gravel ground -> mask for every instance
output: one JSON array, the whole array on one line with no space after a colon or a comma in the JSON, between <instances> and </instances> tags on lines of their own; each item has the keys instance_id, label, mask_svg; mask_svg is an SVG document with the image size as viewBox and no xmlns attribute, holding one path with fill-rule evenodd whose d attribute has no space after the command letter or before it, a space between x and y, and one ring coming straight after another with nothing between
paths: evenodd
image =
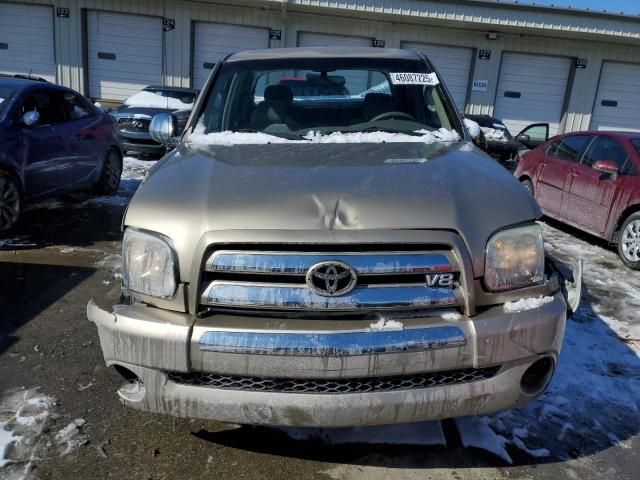
<instances>
[{"instance_id":1,"label":"gravel ground","mask_svg":"<svg viewBox=\"0 0 640 480\"><path fill-rule=\"evenodd\" d=\"M104 307L117 302L120 295L120 221L127 203L151 163L127 157L122 185L116 196L92 198L81 195L31 206L17 234L0 242L0 479L132 478L155 479L229 477L260 478L285 477L359 479L393 478L448 479L568 479L637 479L640 423L640 320L636 313L640 304L640 273L625 269L612 249L598 240L550 221L542 222L548 251L564 259L583 258L585 295L578 313L568 322L565 343L556 375L547 393L525 408L485 417L372 429L311 431L266 429L178 419L129 410L120 405L115 393L121 379L104 365L95 327L86 320L86 303L91 297ZM384 444L388 437L397 445Z\"/></svg>"}]
</instances>

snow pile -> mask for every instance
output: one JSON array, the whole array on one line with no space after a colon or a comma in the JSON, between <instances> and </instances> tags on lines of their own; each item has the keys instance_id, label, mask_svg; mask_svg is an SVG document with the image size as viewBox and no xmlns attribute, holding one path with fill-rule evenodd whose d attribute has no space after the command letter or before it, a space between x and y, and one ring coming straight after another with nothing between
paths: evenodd
<instances>
[{"instance_id":1,"label":"snow pile","mask_svg":"<svg viewBox=\"0 0 640 480\"><path fill-rule=\"evenodd\" d=\"M54 441L58 452L60 456L65 456L77 449L79 447L88 443L87 437L81 434L81 428L85 425L86 420L79 418L74 420L68 425L55 434Z\"/></svg>"},{"instance_id":2,"label":"snow pile","mask_svg":"<svg viewBox=\"0 0 640 480\"><path fill-rule=\"evenodd\" d=\"M441 318L445 320L452 321L460 320L463 316L458 312L454 310L450 310L452 311L446 311L441 314Z\"/></svg>"},{"instance_id":3,"label":"snow pile","mask_svg":"<svg viewBox=\"0 0 640 480\"><path fill-rule=\"evenodd\" d=\"M491 141L504 143L508 143L509 141L505 131L501 129L486 127L480 127L487 141Z\"/></svg>"},{"instance_id":4,"label":"snow pile","mask_svg":"<svg viewBox=\"0 0 640 480\"><path fill-rule=\"evenodd\" d=\"M0 105L4 100L4 98L0 98Z\"/></svg>"},{"instance_id":5,"label":"snow pile","mask_svg":"<svg viewBox=\"0 0 640 480\"><path fill-rule=\"evenodd\" d=\"M157 108L176 110L192 109L193 104L185 103L178 99L169 97L164 97L155 93L147 91L141 91L125 99L124 104L128 106L136 107Z\"/></svg>"},{"instance_id":6,"label":"snow pile","mask_svg":"<svg viewBox=\"0 0 640 480\"><path fill-rule=\"evenodd\" d=\"M369 330L373 332L388 331L402 331L404 327L402 323L394 320L384 319L386 318L381 318L375 323L370 324Z\"/></svg>"},{"instance_id":7,"label":"snow pile","mask_svg":"<svg viewBox=\"0 0 640 480\"><path fill-rule=\"evenodd\" d=\"M505 438L499 435L495 434L489 426L489 420L485 417L462 417L454 419L464 447L473 447L482 449L490 452L505 460L510 464L513 462L505 447L508 442Z\"/></svg>"},{"instance_id":8,"label":"snow pile","mask_svg":"<svg viewBox=\"0 0 640 480\"><path fill-rule=\"evenodd\" d=\"M463 120L465 126L472 138L477 138L480 134L481 129L479 124L471 119L465 118Z\"/></svg>"},{"instance_id":9,"label":"snow pile","mask_svg":"<svg viewBox=\"0 0 640 480\"><path fill-rule=\"evenodd\" d=\"M301 139L292 140L260 132L234 132L230 131L205 133L202 126L198 126L188 140L195 146L202 146L215 145L230 146L244 144L304 143L391 143L408 142L429 144L439 142L455 142L459 140L459 135L454 131L443 129L433 131L419 130L420 135L409 135L400 133L380 132L352 132L348 133L336 132L324 135L317 132L310 132Z\"/></svg>"},{"instance_id":10,"label":"snow pile","mask_svg":"<svg viewBox=\"0 0 640 480\"><path fill-rule=\"evenodd\" d=\"M504 312L519 312L536 309L541 307L546 304L553 302L554 298L550 296L541 296L537 298L524 298L514 302L509 301L504 304Z\"/></svg>"},{"instance_id":11,"label":"snow pile","mask_svg":"<svg viewBox=\"0 0 640 480\"><path fill-rule=\"evenodd\" d=\"M0 470L0 476L6 474L8 478L12 475L26 475L32 468L34 461L45 455L47 444L45 437L54 416L52 412L55 402L52 398L41 393L36 389L21 389L6 390L0 399Z\"/></svg>"}]
</instances>

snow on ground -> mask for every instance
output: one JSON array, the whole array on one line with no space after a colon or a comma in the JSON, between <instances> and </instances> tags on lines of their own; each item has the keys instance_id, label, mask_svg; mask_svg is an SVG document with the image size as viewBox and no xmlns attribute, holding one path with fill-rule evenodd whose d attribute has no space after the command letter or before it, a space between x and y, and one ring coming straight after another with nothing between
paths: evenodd
<instances>
[{"instance_id":1,"label":"snow on ground","mask_svg":"<svg viewBox=\"0 0 640 480\"><path fill-rule=\"evenodd\" d=\"M614 251L604 247L596 240L585 235L580 238L542 222L547 251L564 261L581 257L584 263L583 298L579 310L567 323L564 343L556 373L547 392L526 407L483 417L496 435L507 439L507 443L536 457L549 457L564 459L593 453L624 441L640 433L640 319L637 314L640 303L640 273L625 268ZM492 434L485 431L485 438Z\"/></svg>"},{"instance_id":2,"label":"snow on ground","mask_svg":"<svg viewBox=\"0 0 640 480\"><path fill-rule=\"evenodd\" d=\"M58 416L55 412L56 404L55 399L42 393L36 388L20 388L7 391L0 395L0 477L6 480L28 479L35 464L41 459L51 455L66 456L88 441L81 431L81 427L85 424L85 419L76 419L69 426L59 429L54 424Z\"/></svg>"}]
</instances>

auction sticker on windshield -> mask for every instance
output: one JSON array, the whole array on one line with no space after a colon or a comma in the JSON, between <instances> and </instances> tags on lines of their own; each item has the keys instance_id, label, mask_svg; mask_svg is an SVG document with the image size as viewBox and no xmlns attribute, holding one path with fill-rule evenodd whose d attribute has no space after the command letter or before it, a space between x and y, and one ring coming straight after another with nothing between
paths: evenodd
<instances>
[{"instance_id":1,"label":"auction sticker on windshield","mask_svg":"<svg viewBox=\"0 0 640 480\"><path fill-rule=\"evenodd\" d=\"M428 85L433 86L439 84L439 81L435 72L431 73L414 73L407 72L403 73L390 73L390 79L392 84L401 85Z\"/></svg>"}]
</instances>

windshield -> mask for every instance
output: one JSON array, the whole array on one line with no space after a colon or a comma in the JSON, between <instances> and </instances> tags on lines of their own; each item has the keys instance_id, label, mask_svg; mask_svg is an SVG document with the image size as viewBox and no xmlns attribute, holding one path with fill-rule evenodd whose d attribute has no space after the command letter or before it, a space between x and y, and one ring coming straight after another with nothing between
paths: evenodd
<instances>
[{"instance_id":1,"label":"windshield","mask_svg":"<svg viewBox=\"0 0 640 480\"><path fill-rule=\"evenodd\" d=\"M458 123L454 121L455 112L446 99L436 76L421 61L380 59L290 59L229 62L224 65L206 99L195 129L197 134L222 132L263 133L290 139L316 137L339 133L386 132L420 137L431 132L442 133L454 131L447 139L458 138Z\"/></svg>"},{"instance_id":2,"label":"windshield","mask_svg":"<svg viewBox=\"0 0 640 480\"><path fill-rule=\"evenodd\" d=\"M12 86L4 85L0 85L0 113L3 109L3 107L9 102L5 102L13 96L17 89L16 87Z\"/></svg>"}]
</instances>

